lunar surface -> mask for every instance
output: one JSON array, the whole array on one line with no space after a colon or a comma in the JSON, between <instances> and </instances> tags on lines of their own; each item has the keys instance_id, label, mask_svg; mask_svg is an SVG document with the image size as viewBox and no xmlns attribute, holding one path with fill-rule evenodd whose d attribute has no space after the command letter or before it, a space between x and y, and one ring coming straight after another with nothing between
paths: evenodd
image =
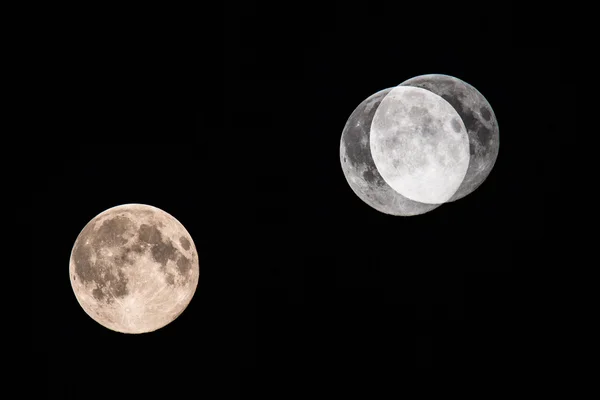
<instances>
[{"instance_id":1,"label":"lunar surface","mask_svg":"<svg viewBox=\"0 0 600 400\"><path fill-rule=\"evenodd\" d=\"M139 204L127 204L108 209L95 217L83 228L76 240L70 256L70 279L74 293L80 305L92 319L111 330L124 333L142 333L154 331L168 324L177 318L189 304L195 292L199 277L198 257L193 240L182 224L169 214L155 207Z\"/></svg>"},{"instance_id":2,"label":"lunar surface","mask_svg":"<svg viewBox=\"0 0 600 400\"><path fill-rule=\"evenodd\" d=\"M370 150L375 166L387 184L394 190L410 200L430 204L441 204L449 200L461 185L469 165L469 140L465 125L460 116L450 103L437 94L422 88L407 86L396 86L384 97L376 111L372 121L370 135Z\"/></svg>"},{"instance_id":3,"label":"lunar surface","mask_svg":"<svg viewBox=\"0 0 600 400\"><path fill-rule=\"evenodd\" d=\"M425 204L411 200L403 196L390 187L381 176L374 163L370 149L370 131L373 117L382 100L392 89L388 88L375 93L361 103L349 117L343 131L340 146L340 160L344 174L349 185L356 195L367 204L379 211L387 214L399 216L409 216L423 214L439 206L435 204Z\"/></svg>"},{"instance_id":4,"label":"lunar surface","mask_svg":"<svg viewBox=\"0 0 600 400\"><path fill-rule=\"evenodd\" d=\"M429 74L411 78L401 84L401 86L409 86L425 89L440 96L450 103L460 116L466 127L469 139L470 153L469 165L465 176L460 186L449 201L453 201L462 198L477 189L487 177L495 164L499 150L499 130L496 117L489 103L479 91L469 84L457 78L451 76L438 74Z\"/></svg>"}]
</instances>

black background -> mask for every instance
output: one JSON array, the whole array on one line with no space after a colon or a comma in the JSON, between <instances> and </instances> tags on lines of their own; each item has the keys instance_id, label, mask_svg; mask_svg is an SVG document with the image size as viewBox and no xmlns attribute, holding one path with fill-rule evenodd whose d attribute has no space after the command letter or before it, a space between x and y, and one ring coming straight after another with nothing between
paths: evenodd
<instances>
[{"instance_id":1,"label":"black background","mask_svg":"<svg viewBox=\"0 0 600 400\"><path fill-rule=\"evenodd\" d=\"M124 396L189 394L207 398L289 397L289 393L323 393L329 396L400 394L419 381L423 390L443 387L440 376L466 388L482 378L512 371L516 380L528 363L527 269L547 262L549 252L540 248L551 220L547 199L555 197L563 184L549 145L551 131L573 128L550 116L573 114L574 102L558 103L552 99L573 97L565 53L542 12L530 17L509 2L471 7L364 3L359 7L342 2L326 7L287 6L278 8L247 2L243 5L191 10L95 10L53 20L45 33L37 38L37 76L45 129L37 140L30 213L37 248L34 252L31 333L36 368L45 376L40 387L55 398L80 398L83 393ZM482 186L465 198L416 217L392 217L373 210L352 193L339 165L339 142L346 119L361 101L378 91L427 72L453 75L475 86L492 105L500 127L500 153L493 170ZM190 232L198 249L201 275L197 292L185 312L176 321L153 333L129 336L107 330L84 314L73 293L67 275L71 247L84 224L105 209L124 203L149 203L175 216Z\"/></svg>"}]
</instances>

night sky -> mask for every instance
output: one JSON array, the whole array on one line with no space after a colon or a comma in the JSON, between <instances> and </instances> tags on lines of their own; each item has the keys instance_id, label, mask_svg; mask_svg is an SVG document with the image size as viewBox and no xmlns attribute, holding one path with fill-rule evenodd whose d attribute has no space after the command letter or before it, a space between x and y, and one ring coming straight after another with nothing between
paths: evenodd
<instances>
[{"instance_id":1,"label":"night sky","mask_svg":"<svg viewBox=\"0 0 600 400\"><path fill-rule=\"evenodd\" d=\"M574 114L575 103L557 100L575 97L566 54L553 29L504 1L462 10L432 5L345 5L309 9L302 5L273 8L249 2L242 6L194 10L98 11L56 23L36 42L40 73L36 76L46 129L36 140L30 203L34 287L31 294L31 334L35 368L43 374L39 388L55 398L80 398L88 391L106 396L191 395L195 398L289 398L289 393L342 398L350 395L399 397L417 382L424 390L439 389L444 377L465 388L477 375L492 376L524 368L528 326L526 271L549 262L543 241L554 214L546 200L557 196L564 182L549 139L550 132L574 128L553 116ZM395 217L379 213L361 201L347 184L339 162L339 141L347 119L358 104L373 93L427 73L449 74L477 87L493 107L500 129L500 152L488 179L472 194L420 216ZM151 334L129 335L112 332L92 320L78 304L69 282L69 256L76 237L88 221L107 208L126 203L151 204L175 216L189 231L199 252L200 276L197 292L185 312L174 322Z\"/></svg>"}]
</instances>

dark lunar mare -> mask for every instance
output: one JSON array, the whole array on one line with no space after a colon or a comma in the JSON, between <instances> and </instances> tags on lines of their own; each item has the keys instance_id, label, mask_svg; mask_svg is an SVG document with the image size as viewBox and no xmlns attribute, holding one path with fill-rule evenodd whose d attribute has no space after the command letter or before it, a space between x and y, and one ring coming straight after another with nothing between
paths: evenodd
<instances>
[{"instance_id":1,"label":"dark lunar mare","mask_svg":"<svg viewBox=\"0 0 600 400\"><path fill-rule=\"evenodd\" d=\"M412 86L428 90L442 97L452 105L464 122L469 137L470 151L469 165L465 177L456 192L448 201L457 200L469 194L478 188L491 172L497 158L499 150L499 133L498 124L494 113L489 103L479 91L469 84L455 77L439 74L430 74L414 77L402 83L401 86Z\"/></svg>"},{"instance_id":2,"label":"dark lunar mare","mask_svg":"<svg viewBox=\"0 0 600 400\"><path fill-rule=\"evenodd\" d=\"M106 258L93 249L108 247L121 246L128 242L122 235L135 226L131 220L123 216L115 216L107 219L94 231L94 220L90 221L79 235L79 239L73 251L73 257L76 275L84 284L95 282L97 287L91 293L98 300L110 303L113 297L124 298L129 292L127 288L127 278L121 269L126 262L126 259L112 260ZM91 260L94 252L96 256L95 262Z\"/></svg>"},{"instance_id":3,"label":"dark lunar mare","mask_svg":"<svg viewBox=\"0 0 600 400\"><path fill-rule=\"evenodd\" d=\"M96 287L92 292L93 297L100 301L111 303L114 298L122 298L128 295L127 278L122 270L132 265L131 254L140 254L144 252L143 244L150 245L150 253L155 261L159 262L168 284L175 285L174 276L166 271L167 260L176 261L177 268L183 277L185 285L189 280L192 261L180 253L170 240L164 238L159 229L153 225L143 224L139 226L137 239L127 245L128 240L123 236L127 232L134 232L135 224L127 217L120 215L107 217L98 228L94 230L95 219L91 221L83 229L73 250L73 258L75 266L75 273L74 280L78 279L85 284L95 283ZM123 251L119 257L109 257L101 255L100 248L122 247ZM189 249L189 241L185 238L181 238L186 241Z\"/></svg>"},{"instance_id":4,"label":"dark lunar mare","mask_svg":"<svg viewBox=\"0 0 600 400\"><path fill-rule=\"evenodd\" d=\"M399 194L388 185L378 171L372 158L370 148L370 132L372 120L379 105L392 88L388 88L375 93L363 101L353 112L348 119L343 131L340 146L340 159L345 176L350 186L357 196L366 203L377 210L384 213L399 216L408 216L426 213L439 206L439 204L425 204L411 200ZM424 112L427 110L415 110L415 112Z\"/></svg>"},{"instance_id":5,"label":"dark lunar mare","mask_svg":"<svg viewBox=\"0 0 600 400\"><path fill-rule=\"evenodd\" d=\"M187 283L190 277L189 272L192 264L191 261L174 246L170 239L164 239L160 231L157 227L152 225L142 224L139 229L139 241L147 243L151 246L151 252L153 259L161 265L161 269L166 275L167 283L174 284L174 277L170 274L166 272L166 267L168 260L175 261L180 273L184 279L184 283ZM190 244L187 239L182 237L181 239L187 242L188 248Z\"/></svg>"}]
</instances>

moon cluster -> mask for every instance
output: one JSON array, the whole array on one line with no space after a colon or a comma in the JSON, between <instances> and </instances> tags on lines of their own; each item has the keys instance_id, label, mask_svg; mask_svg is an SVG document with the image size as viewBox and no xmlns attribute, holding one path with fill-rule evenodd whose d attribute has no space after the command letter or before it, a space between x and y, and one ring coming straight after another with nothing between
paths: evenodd
<instances>
[{"instance_id":1,"label":"moon cluster","mask_svg":"<svg viewBox=\"0 0 600 400\"><path fill-rule=\"evenodd\" d=\"M77 300L86 313L99 324L114 331L125 333L142 333L154 331L172 322L185 310L194 295L199 279L198 257L193 240L181 223L169 214L155 207L141 204L126 204L111 208L97 215L85 226L76 239L70 258L70 281Z\"/></svg>"},{"instance_id":2,"label":"moon cluster","mask_svg":"<svg viewBox=\"0 0 600 400\"><path fill-rule=\"evenodd\" d=\"M455 201L471 193L480 186L489 174L497 158L499 147L499 132L496 117L489 103L477 89L460 79L448 75L430 74L411 78L395 87L382 90L365 99L349 117L342 133L340 148L340 160L347 182L356 195L367 204L379 211L390 215L405 216L424 214L447 202Z\"/></svg>"}]
</instances>

